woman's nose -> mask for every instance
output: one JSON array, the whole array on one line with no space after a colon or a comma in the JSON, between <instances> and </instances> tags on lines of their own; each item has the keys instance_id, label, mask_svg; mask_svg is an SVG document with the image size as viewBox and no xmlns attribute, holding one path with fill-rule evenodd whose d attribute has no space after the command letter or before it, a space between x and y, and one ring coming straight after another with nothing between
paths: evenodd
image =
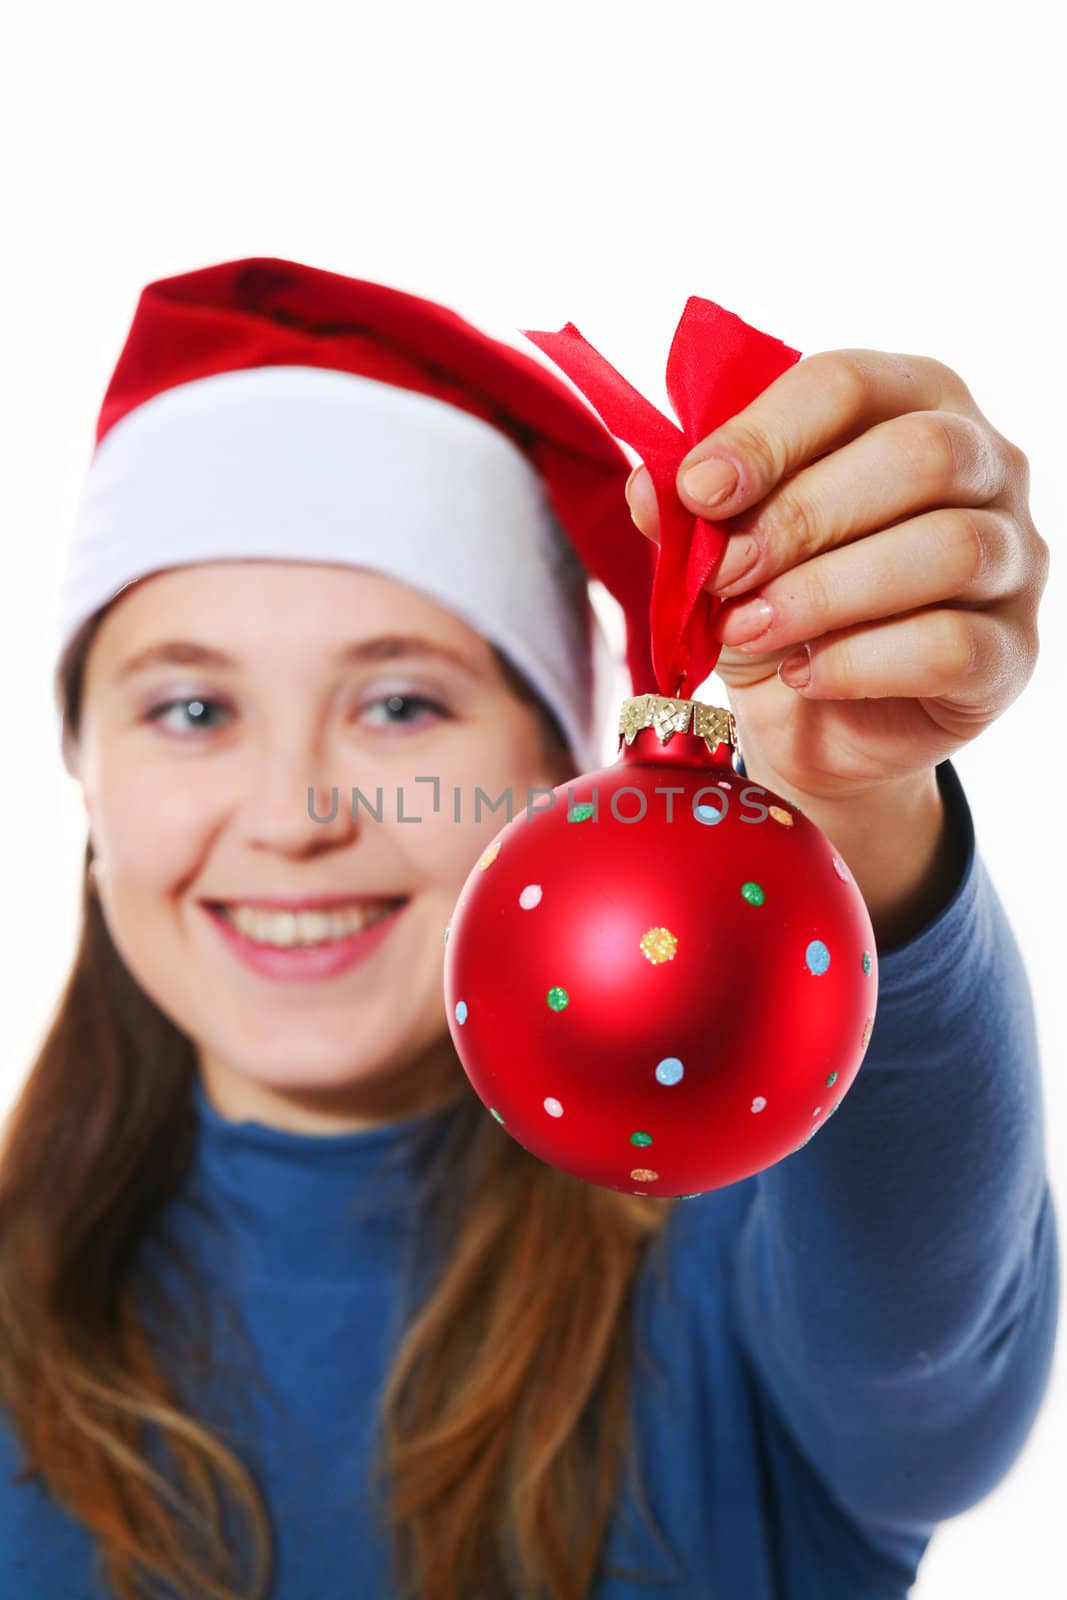
<instances>
[{"instance_id":1,"label":"woman's nose","mask_svg":"<svg viewBox=\"0 0 1067 1600\"><path fill-rule=\"evenodd\" d=\"M334 847L353 838L356 826L347 790L336 781L337 773L329 773L329 755L307 742L290 741L287 745L273 744L259 765L245 807L245 825L249 843L287 853Z\"/></svg>"}]
</instances>

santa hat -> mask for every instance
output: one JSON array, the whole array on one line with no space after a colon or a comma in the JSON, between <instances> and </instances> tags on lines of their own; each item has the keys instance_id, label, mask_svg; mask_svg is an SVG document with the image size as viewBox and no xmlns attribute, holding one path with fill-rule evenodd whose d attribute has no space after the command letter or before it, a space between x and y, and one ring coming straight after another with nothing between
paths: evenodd
<instances>
[{"instance_id":1,"label":"santa hat","mask_svg":"<svg viewBox=\"0 0 1067 1600\"><path fill-rule=\"evenodd\" d=\"M655 550L633 527L623 493L631 462L584 398L534 357L480 330L446 307L391 287L273 258L248 258L152 282L144 288L100 411L94 451L76 518L61 594L55 683L57 700L65 653L81 626L126 587L153 572L194 563L241 558L351 564L396 577L449 608L499 648L557 716L580 767L599 766L606 676L614 667L589 596L588 579L598 579L622 606L626 621L626 664L636 693L653 682L648 619Z\"/></svg>"}]
</instances>

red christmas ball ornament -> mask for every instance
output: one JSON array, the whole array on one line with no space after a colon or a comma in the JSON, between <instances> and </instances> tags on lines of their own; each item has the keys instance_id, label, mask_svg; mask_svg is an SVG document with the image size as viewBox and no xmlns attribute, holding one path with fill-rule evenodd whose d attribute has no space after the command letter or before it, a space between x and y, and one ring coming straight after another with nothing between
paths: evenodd
<instances>
[{"instance_id":1,"label":"red christmas ball ornament","mask_svg":"<svg viewBox=\"0 0 1067 1600\"><path fill-rule=\"evenodd\" d=\"M659 694L638 694L621 708L619 758L610 766L562 785L502 828L465 882L446 933L444 985L451 1036L472 1086L509 1134L539 1158L594 1184L645 1195L688 1196L742 1180L798 1150L834 1113L858 1072L873 1027L877 992L876 942L863 897L830 840L795 805L739 774L731 757L739 742L733 713L687 698L713 671L721 650L714 624L721 602L712 581L730 537L725 522L693 516L676 491L681 461L798 360L800 353L705 298L689 296L675 332L666 365L666 388L679 423L660 413L568 323L557 332L525 331L586 396L611 432L638 450L656 492L659 531L647 618L633 603L632 568L607 504L560 500L561 521L572 518L583 558L625 608L630 668L650 660Z\"/></svg>"},{"instance_id":2,"label":"red christmas ball ornament","mask_svg":"<svg viewBox=\"0 0 1067 1600\"><path fill-rule=\"evenodd\" d=\"M731 712L689 700L644 694L624 703L620 717L621 754L614 764L540 795L502 828L474 867L460 893L446 933L444 983L450 1030L460 1060L478 1096L511 1136L543 1161L603 1187L646 1195L689 1196L740 1181L798 1150L833 1115L860 1068L874 1021L878 983L875 939L864 899L831 841L793 804L736 772L736 727Z\"/></svg>"}]
</instances>

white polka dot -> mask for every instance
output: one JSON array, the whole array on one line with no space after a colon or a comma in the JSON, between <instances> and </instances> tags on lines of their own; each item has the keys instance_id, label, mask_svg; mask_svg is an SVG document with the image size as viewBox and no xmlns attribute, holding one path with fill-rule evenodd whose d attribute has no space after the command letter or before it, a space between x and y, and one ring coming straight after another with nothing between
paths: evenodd
<instances>
[{"instance_id":1,"label":"white polka dot","mask_svg":"<svg viewBox=\"0 0 1067 1600\"><path fill-rule=\"evenodd\" d=\"M822 1108L819 1106L813 1109L812 1116L817 1117L821 1112Z\"/></svg>"},{"instance_id":2,"label":"white polka dot","mask_svg":"<svg viewBox=\"0 0 1067 1600\"><path fill-rule=\"evenodd\" d=\"M672 1086L678 1083L684 1075L684 1066L680 1059L675 1057L667 1057L659 1062L655 1070L655 1076L660 1083L668 1086Z\"/></svg>"},{"instance_id":3,"label":"white polka dot","mask_svg":"<svg viewBox=\"0 0 1067 1600\"><path fill-rule=\"evenodd\" d=\"M720 780L718 783L718 787L727 790L731 790L732 786L727 780Z\"/></svg>"},{"instance_id":4,"label":"white polka dot","mask_svg":"<svg viewBox=\"0 0 1067 1600\"><path fill-rule=\"evenodd\" d=\"M835 855L832 859L834 870L842 881L846 882L850 882L850 876L842 861Z\"/></svg>"},{"instance_id":5,"label":"white polka dot","mask_svg":"<svg viewBox=\"0 0 1067 1600\"><path fill-rule=\"evenodd\" d=\"M752 1101L751 1110L754 1114L760 1112L767 1106L767 1101L765 1097L759 1096Z\"/></svg>"},{"instance_id":6,"label":"white polka dot","mask_svg":"<svg viewBox=\"0 0 1067 1600\"><path fill-rule=\"evenodd\" d=\"M563 1113L563 1108L558 1099L551 1097L544 1099L544 1108L548 1114L554 1117L560 1117Z\"/></svg>"},{"instance_id":7,"label":"white polka dot","mask_svg":"<svg viewBox=\"0 0 1067 1600\"><path fill-rule=\"evenodd\" d=\"M523 888L519 896L519 904L524 909L530 909L536 907L542 899L542 887L538 884L529 884Z\"/></svg>"}]
</instances>

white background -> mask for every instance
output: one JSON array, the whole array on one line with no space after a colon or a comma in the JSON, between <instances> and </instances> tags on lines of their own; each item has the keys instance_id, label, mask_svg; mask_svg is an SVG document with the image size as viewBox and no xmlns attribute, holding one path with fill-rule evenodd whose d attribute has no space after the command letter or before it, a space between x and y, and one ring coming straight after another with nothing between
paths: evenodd
<instances>
[{"instance_id":1,"label":"white background","mask_svg":"<svg viewBox=\"0 0 1067 1600\"><path fill-rule=\"evenodd\" d=\"M143 282L240 255L277 254L428 295L534 352L515 329L559 327L569 320L664 411L667 344L689 293L714 299L801 350L855 346L933 354L959 370L989 418L1031 457L1034 518L1054 550L1038 671L1020 700L955 760L976 819L979 843L1026 957L1037 1011L1045 1076L1048 1156L1063 1217L1067 1103L1063 1082L1064 834L1061 726L1066 604L1059 548L1064 522L1062 57L1049 4L729 5L435 5L118 4L100 0L90 7L26 7L4 42L0 107L4 216L3 301L0 643L6 736L0 800L7 910L1 924L4 1016L0 1090L6 1104L27 1067L69 963L84 828L78 794L59 763L50 693L54 599L97 410ZM986 1502L938 1530L913 1593L921 1600L1047 1599L1065 1592L1061 1526L1065 1410L1062 1359L1042 1415L1018 1464Z\"/></svg>"}]
</instances>

